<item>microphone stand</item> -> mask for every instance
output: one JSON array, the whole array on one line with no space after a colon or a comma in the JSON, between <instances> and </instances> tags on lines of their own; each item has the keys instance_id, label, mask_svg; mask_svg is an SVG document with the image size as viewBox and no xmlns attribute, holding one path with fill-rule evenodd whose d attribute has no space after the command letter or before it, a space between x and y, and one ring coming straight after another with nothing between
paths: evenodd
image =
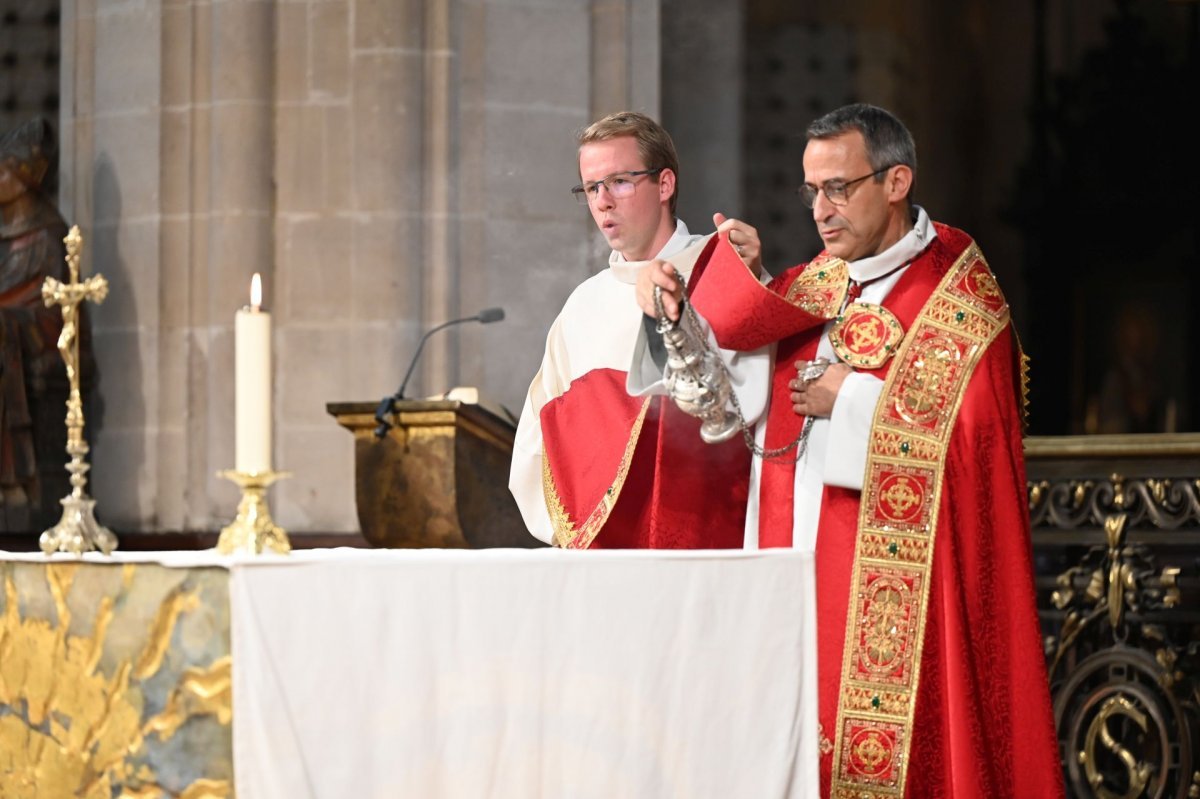
<instances>
[{"instance_id":1,"label":"microphone stand","mask_svg":"<svg viewBox=\"0 0 1200 799\"><path fill-rule=\"evenodd\" d=\"M420 340L414 356L399 388L395 393L382 398L375 412L375 418L378 424L374 431L376 437L382 439L393 425L390 419L394 402L404 399L404 391L419 359L425 343L432 334L453 325L474 321L478 321L484 324L502 320L505 312L499 308L488 308L474 316L451 320L436 326L425 333Z\"/></svg>"}]
</instances>

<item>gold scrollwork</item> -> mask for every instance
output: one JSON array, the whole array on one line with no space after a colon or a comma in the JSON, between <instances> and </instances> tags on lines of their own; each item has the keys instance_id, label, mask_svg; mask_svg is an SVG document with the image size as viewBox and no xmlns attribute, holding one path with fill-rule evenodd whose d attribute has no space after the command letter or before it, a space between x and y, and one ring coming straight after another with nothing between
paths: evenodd
<instances>
[{"instance_id":1,"label":"gold scrollwork","mask_svg":"<svg viewBox=\"0 0 1200 799\"><path fill-rule=\"evenodd\" d=\"M980 298L986 300L994 300L1002 297L997 282L990 272L984 269L974 270L971 274L973 285L973 293Z\"/></svg>"},{"instance_id":2,"label":"gold scrollwork","mask_svg":"<svg viewBox=\"0 0 1200 799\"><path fill-rule=\"evenodd\" d=\"M1118 512L1129 515L1128 527L1135 528L1148 525L1161 529L1173 530L1200 523L1200 487L1187 480L1148 477L1131 479L1114 473L1110 478L1095 481L1074 479L1032 482L1027 485L1032 526L1037 527L1050 527L1060 530L1069 530L1103 524L1108 517Z\"/></svg>"},{"instance_id":3,"label":"gold scrollwork","mask_svg":"<svg viewBox=\"0 0 1200 799\"><path fill-rule=\"evenodd\" d=\"M1138 726L1144 733L1148 731L1147 716L1140 711L1134 703L1124 696L1113 696L1104 702L1089 726L1084 749L1078 753L1079 762L1084 768L1088 782L1099 799L1134 799L1141 796L1146 787L1153 772L1152 765L1141 762L1112 735L1107 722L1117 715L1125 716ZM1122 763L1127 772L1128 788L1125 793L1119 794L1105 787L1104 776L1097 766L1097 739Z\"/></svg>"},{"instance_id":4,"label":"gold scrollwork","mask_svg":"<svg viewBox=\"0 0 1200 799\"><path fill-rule=\"evenodd\" d=\"M1105 519L1105 529L1111 560L1108 583L1108 607L1110 624L1115 629L1119 627L1123 618L1125 589L1132 572L1131 566L1121 557L1119 551L1124 539L1124 530L1127 520L1126 514L1116 514Z\"/></svg>"},{"instance_id":5,"label":"gold scrollwork","mask_svg":"<svg viewBox=\"0 0 1200 799\"><path fill-rule=\"evenodd\" d=\"M1082 506L1087 497L1089 491L1094 484L1090 481L1083 481L1074 486L1073 501L1074 507L1078 508Z\"/></svg>"}]
</instances>

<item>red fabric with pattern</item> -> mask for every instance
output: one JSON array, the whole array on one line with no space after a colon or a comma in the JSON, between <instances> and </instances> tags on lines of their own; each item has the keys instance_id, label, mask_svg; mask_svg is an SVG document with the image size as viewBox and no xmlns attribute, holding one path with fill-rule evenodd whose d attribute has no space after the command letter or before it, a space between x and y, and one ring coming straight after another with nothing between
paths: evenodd
<instances>
[{"instance_id":1,"label":"red fabric with pattern","mask_svg":"<svg viewBox=\"0 0 1200 799\"><path fill-rule=\"evenodd\" d=\"M624 482L604 523L589 545L593 548L650 548L701 549L742 548L749 481L749 453L740 435L720 445L706 445L699 436L700 420L680 412L666 397L653 397L641 428ZM565 393L546 404L540 416L545 452L562 505L579 533L616 479L644 399L628 396L625 371L607 369L593 371L573 381ZM697 288L719 240L714 236L696 259L688 285L689 294Z\"/></svg>"},{"instance_id":2,"label":"red fabric with pattern","mask_svg":"<svg viewBox=\"0 0 1200 799\"><path fill-rule=\"evenodd\" d=\"M759 548L790 548L793 543L793 514L796 462L796 451L794 447L781 457L763 459L761 469L759 507ZM815 357L820 336L818 329L781 340L777 346L773 366L771 396L772 407L786 407L789 412L771 416L763 444L768 451L776 450L787 445L796 439L802 430L806 418L792 411L791 390L788 385L797 375L795 362L811 360Z\"/></svg>"},{"instance_id":3,"label":"red fabric with pattern","mask_svg":"<svg viewBox=\"0 0 1200 799\"><path fill-rule=\"evenodd\" d=\"M803 270L803 266L790 270L765 287L754 277L723 234L720 244L701 267L706 278L693 290L692 301L697 310L709 323L719 344L726 349L751 350L778 341L773 368L771 402L776 403L781 396L791 410L790 391L786 384L796 376L795 360L812 360L815 355L820 333L827 320L808 313L782 297L791 283ZM760 548L790 547L792 543L792 503L794 494L795 454L793 449L788 455L763 461L760 485ZM804 418L789 412L768 426L765 445L768 450L780 448L795 440L803 426Z\"/></svg>"},{"instance_id":4,"label":"red fabric with pattern","mask_svg":"<svg viewBox=\"0 0 1200 799\"><path fill-rule=\"evenodd\" d=\"M949 446L934 554L920 680L907 778L907 796L933 799L973 797L1062 797L1063 787L1035 600L1026 495L1017 378L1012 369L1013 338L1006 330L988 348L969 383ZM827 736L833 739L841 679L843 646L858 516L858 492L826 488L817 548L820 718ZM821 757L822 796L829 796L832 754Z\"/></svg>"},{"instance_id":5,"label":"red fabric with pattern","mask_svg":"<svg viewBox=\"0 0 1200 799\"><path fill-rule=\"evenodd\" d=\"M774 360L767 432L765 442L766 449L776 449L794 441L802 429L804 418L793 411L789 382L796 377L795 362L815 358L825 321L804 315L820 324L806 326L797 333L789 332L800 321L798 317L780 313L773 319L758 321L751 330L747 323L734 324L734 339L757 340L774 336L778 342ZM795 467L794 450L789 457L763 460L760 487L759 524L759 544L760 548L791 547L793 540ZM894 313L905 328L909 326L954 259L946 261L944 250L930 248L904 274L882 304ZM730 306L766 291L780 298L809 265L804 264L785 271L767 286L742 284L738 287L744 294L728 293L719 303L714 296L702 312L712 311L727 323L736 316ZM970 239L946 227L947 235L961 237L960 251ZM887 364L872 373L884 379ZM713 327L719 341L729 332ZM710 275L703 285L707 286L718 271L710 268Z\"/></svg>"},{"instance_id":6,"label":"red fabric with pattern","mask_svg":"<svg viewBox=\"0 0 1200 799\"><path fill-rule=\"evenodd\" d=\"M1012 334L1006 330L990 345L971 378L950 440L932 569L919 690L907 774L906 796L923 799L965 799L973 797L1062 797L1063 785L1036 609L1021 437L1021 396ZM819 715L826 737L835 739L851 575L856 547L860 492L826 486L817 540L818 648ZM793 371L793 356L818 339L821 330L793 331L785 313L772 312L779 304L759 299L752 307L764 314L757 320L738 319L737 294L731 286L725 298L713 290L703 315L729 328L716 331L720 342L778 342L776 369ZM883 303L908 330L931 293L971 240L964 232L938 224L936 241L907 270ZM786 524L789 542L793 515L791 488L762 493L760 538L780 540L781 531L765 526ZM797 431L800 418L791 409L790 392L776 380L772 393L769 425ZM791 268L771 284L770 290L783 294L805 267ZM832 754L821 755L821 796L830 796ZM873 373L885 379L891 362Z\"/></svg>"},{"instance_id":7,"label":"red fabric with pattern","mask_svg":"<svg viewBox=\"0 0 1200 799\"><path fill-rule=\"evenodd\" d=\"M1036 606L1021 437L1021 396L1011 331L1003 331L989 347L971 378L950 440L934 552L921 672L907 775L907 796L933 799L975 797L1062 797L1063 787ZM859 492L830 487L825 488L816 552L818 604L820 720L827 737L834 739L859 508ZM901 279L884 303L908 330L928 295L971 240L962 232L938 224L938 239ZM821 757L822 797L830 796L832 753ZM877 373L886 378L887 365Z\"/></svg>"},{"instance_id":8,"label":"red fabric with pattern","mask_svg":"<svg viewBox=\"0 0 1200 799\"><path fill-rule=\"evenodd\" d=\"M690 549L741 548L744 538L745 512L748 494L749 452L740 436L719 445L706 445L699 435L700 421L681 412L664 397L652 398L624 481L615 504L590 548L651 548ZM545 451L562 505L579 531L615 480L643 400L626 394L626 373L618 370L596 370L572 382L569 390L543 407L541 415Z\"/></svg>"},{"instance_id":9,"label":"red fabric with pattern","mask_svg":"<svg viewBox=\"0 0 1200 799\"><path fill-rule=\"evenodd\" d=\"M742 351L753 350L807 330L820 330L827 320L810 314L786 299L776 287L789 285L804 267L797 267L784 274L792 276L782 285L782 276L772 281L769 287L762 284L753 276L728 241L727 234L722 234L707 263L697 265L705 277L692 291L691 300L696 309L711 326L721 348Z\"/></svg>"}]
</instances>

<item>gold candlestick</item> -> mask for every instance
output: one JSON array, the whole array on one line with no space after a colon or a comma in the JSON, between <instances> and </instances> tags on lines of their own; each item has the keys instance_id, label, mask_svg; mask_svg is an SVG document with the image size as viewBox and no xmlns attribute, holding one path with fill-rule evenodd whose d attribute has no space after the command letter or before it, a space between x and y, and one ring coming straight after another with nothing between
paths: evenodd
<instances>
[{"instance_id":1,"label":"gold candlestick","mask_svg":"<svg viewBox=\"0 0 1200 799\"><path fill-rule=\"evenodd\" d=\"M279 554L287 554L292 550L286 531L273 522L265 495L266 489L278 479L289 477L291 473L270 471L257 473L250 473L233 470L218 471L218 476L231 480L243 491L235 520L223 529L217 544L217 550L223 554L261 554L269 550Z\"/></svg>"},{"instance_id":2,"label":"gold candlestick","mask_svg":"<svg viewBox=\"0 0 1200 799\"><path fill-rule=\"evenodd\" d=\"M90 448L83 436L84 420L80 388L79 361L79 305L87 299L100 304L107 296L108 284L104 277L96 274L84 281L79 281L79 267L82 239L78 226L73 226L64 240L70 280L67 284L48 276L42 285L42 296L46 307L57 304L62 308L63 326L56 345L64 360L70 387L67 403L66 421L68 436L66 449L71 458L66 468L71 475L72 492L60 501L63 506L63 516L55 526L43 532L39 540L40 548L47 554L60 551L78 555L98 549L107 555L117 547L117 540L114 534L94 519L95 500L87 496L85 489L89 464L84 460Z\"/></svg>"}]
</instances>

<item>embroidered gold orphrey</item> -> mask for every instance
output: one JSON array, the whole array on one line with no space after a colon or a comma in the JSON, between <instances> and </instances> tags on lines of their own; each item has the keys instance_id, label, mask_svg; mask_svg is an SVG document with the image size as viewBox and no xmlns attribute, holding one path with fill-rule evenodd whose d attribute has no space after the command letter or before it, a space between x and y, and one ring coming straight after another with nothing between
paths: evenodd
<instances>
[{"instance_id":1,"label":"embroidered gold orphrey","mask_svg":"<svg viewBox=\"0 0 1200 799\"><path fill-rule=\"evenodd\" d=\"M597 505L578 528L561 501L544 447L542 454L542 479L544 496L554 532L553 544L562 548L585 549L589 547L607 520L619 496L627 477L633 455L652 397L644 400L640 411L633 424L627 444L613 481Z\"/></svg>"},{"instance_id":2,"label":"embroidered gold orphrey","mask_svg":"<svg viewBox=\"0 0 1200 799\"><path fill-rule=\"evenodd\" d=\"M925 304L902 343L878 404L869 444L850 593L835 741L831 799L891 799L904 796L924 638L935 537L949 440L969 379L989 344L1008 326L1009 309L978 247L972 241Z\"/></svg>"},{"instance_id":3,"label":"embroidered gold orphrey","mask_svg":"<svg viewBox=\"0 0 1200 799\"><path fill-rule=\"evenodd\" d=\"M846 262L839 258L828 255L821 255L809 263L789 287L785 297L789 301L811 315L827 319L832 318L841 308L848 291L849 281L849 271Z\"/></svg>"}]
</instances>

